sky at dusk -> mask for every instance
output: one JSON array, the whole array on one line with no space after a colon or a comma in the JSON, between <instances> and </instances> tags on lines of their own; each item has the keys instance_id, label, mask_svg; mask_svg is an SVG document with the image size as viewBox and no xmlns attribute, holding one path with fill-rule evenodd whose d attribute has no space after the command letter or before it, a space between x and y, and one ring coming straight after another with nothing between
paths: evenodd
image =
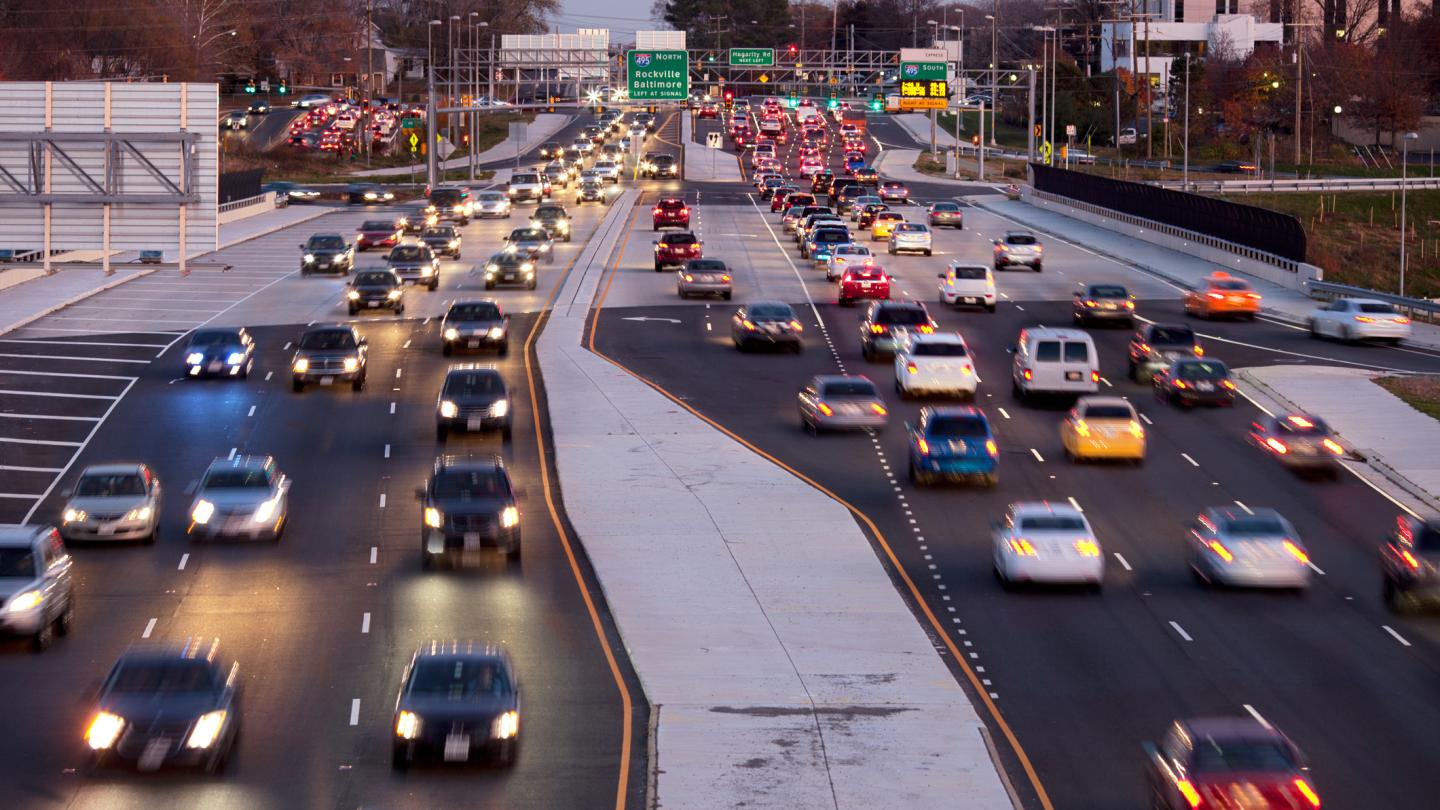
<instances>
[{"instance_id":1,"label":"sky at dusk","mask_svg":"<svg viewBox=\"0 0 1440 810\"><path fill-rule=\"evenodd\" d=\"M610 28L612 41L633 39L633 32L637 30L653 30L658 27L651 20L651 8L654 0L562 0L562 13L552 21L552 30L558 26L559 33L572 33L578 28Z\"/></svg>"}]
</instances>

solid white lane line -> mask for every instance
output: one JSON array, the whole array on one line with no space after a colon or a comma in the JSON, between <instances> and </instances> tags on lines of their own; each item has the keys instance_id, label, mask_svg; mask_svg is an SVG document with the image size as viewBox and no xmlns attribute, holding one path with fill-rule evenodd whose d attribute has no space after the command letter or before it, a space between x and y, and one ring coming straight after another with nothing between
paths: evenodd
<instances>
[{"instance_id":1,"label":"solid white lane line","mask_svg":"<svg viewBox=\"0 0 1440 810\"><path fill-rule=\"evenodd\" d=\"M1038 461L1042 463L1044 462L1044 459L1037 449L1031 447L1030 451L1036 459Z\"/></svg>"},{"instance_id":2,"label":"solid white lane line","mask_svg":"<svg viewBox=\"0 0 1440 810\"><path fill-rule=\"evenodd\" d=\"M1412 646L1410 642L1407 640L1391 627L1387 625L1382 625L1382 628L1390 635L1401 644L1406 647Z\"/></svg>"},{"instance_id":3,"label":"solid white lane line","mask_svg":"<svg viewBox=\"0 0 1440 810\"><path fill-rule=\"evenodd\" d=\"M1249 515L1253 515L1254 513L1252 509L1242 502L1238 500L1236 500L1233 502Z\"/></svg>"},{"instance_id":4,"label":"solid white lane line","mask_svg":"<svg viewBox=\"0 0 1440 810\"><path fill-rule=\"evenodd\" d=\"M402 374L402 370L401 368L397 368L395 372L395 376L397 380L398 379L401 378Z\"/></svg>"},{"instance_id":5,"label":"solid white lane line","mask_svg":"<svg viewBox=\"0 0 1440 810\"><path fill-rule=\"evenodd\" d=\"M252 417L254 416L256 409L256 405L251 405L247 413L247 416Z\"/></svg>"},{"instance_id":6,"label":"solid white lane line","mask_svg":"<svg viewBox=\"0 0 1440 810\"><path fill-rule=\"evenodd\" d=\"M0 412L0 418L29 419L59 420L64 421L83 421L96 422L100 421L100 417L57 416L41 414L15 413Z\"/></svg>"},{"instance_id":7,"label":"solid white lane line","mask_svg":"<svg viewBox=\"0 0 1440 810\"><path fill-rule=\"evenodd\" d=\"M411 347L412 340L406 340L404 344L402 345L402 349L407 349Z\"/></svg>"},{"instance_id":8,"label":"solid white lane line","mask_svg":"<svg viewBox=\"0 0 1440 810\"><path fill-rule=\"evenodd\" d=\"M189 553L185 553L181 555L181 556L177 570L185 570L190 555Z\"/></svg>"},{"instance_id":9,"label":"solid white lane line","mask_svg":"<svg viewBox=\"0 0 1440 810\"><path fill-rule=\"evenodd\" d=\"M1250 704L1244 704L1243 707L1250 715L1266 729L1271 729L1272 725Z\"/></svg>"},{"instance_id":10,"label":"solid white lane line","mask_svg":"<svg viewBox=\"0 0 1440 810\"><path fill-rule=\"evenodd\" d=\"M352 700L349 722L349 726L357 726L359 721L360 702L361 704L359 697Z\"/></svg>"},{"instance_id":11,"label":"solid white lane line","mask_svg":"<svg viewBox=\"0 0 1440 810\"><path fill-rule=\"evenodd\" d=\"M363 615L361 629L362 634L368 634L370 631L371 613L366 611Z\"/></svg>"},{"instance_id":12,"label":"solid white lane line","mask_svg":"<svg viewBox=\"0 0 1440 810\"><path fill-rule=\"evenodd\" d=\"M1078 511L1083 513L1084 512L1083 508L1079 505L1077 500L1072 496L1067 497L1068 502Z\"/></svg>"},{"instance_id":13,"label":"solid white lane line","mask_svg":"<svg viewBox=\"0 0 1440 810\"><path fill-rule=\"evenodd\" d=\"M287 341L282 348L282 351L286 351L291 350L292 342Z\"/></svg>"},{"instance_id":14,"label":"solid white lane line","mask_svg":"<svg viewBox=\"0 0 1440 810\"><path fill-rule=\"evenodd\" d=\"M1307 561L1306 565L1318 575L1325 576L1325 571L1321 569L1311 561Z\"/></svg>"},{"instance_id":15,"label":"solid white lane line","mask_svg":"<svg viewBox=\"0 0 1440 810\"><path fill-rule=\"evenodd\" d=\"M392 415L396 413L396 403L391 401L389 412Z\"/></svg>"},{"instance_id":16,"label":"solid white lane line","mask_svg":"<svg viewBox=\"0 0 1440 810\"><path fill-rule=\"evenodd\" d=\"M370 550L370 554L369 561L370 564L376 564L378 555L378 547L372 546Z\"/></svg>"},{"instance_id":17,"label":"solid white lane line","mask_svg":"<svg viewBox=\"0 0 1440 810\"><path fill-rule=\"evenodd\" d=\"M157 623L157 618L149 618L149 620L142 634L142 639L149 639Z\"/></svg>"},{"instance_id":18,"label":"solid white lane line","mask_svg":"<svg viewBox=\"0 0 1440 810\"><path fill-rule=\"evenodd\" d=\"M1109 387L1113 387L1113 384L1106 378L1102 376L1100 380L1105 386Z\"/></svg>"},{"instance_id":19,"label":"solid white lane line","mask_svg":"<svg viewBox=\"0 0 1440 810\"><path fill-rule=\"evenodd\" d=\"M386 504L386 493L381 493L379 497L379 508L385 508Z\"/></svg>"},{"instance_id":20,"label":"solid white lane line","mask_svg":"<svg viewBox=\"0 0 1440 810\"><path fill-rule=\"evenodd\" d=\"M9 493L0 492L0 499L19 499L36 501L42 499L43 495L37 494Z\"/></svg>"},{"instance_id":21,"label":"solid white lane line","mask_svg":"<svg viewBox=\"0 0 1440 810\"><path fill-rule=\"evenodd\" d=\"M229 452L227 458L233 460L237 453L238 448L232 447Z\"/></svg>"},{"instance_id":22,"label":"solid white lane line","mask_svg":"<svg viewBox=\"0 0 1440 810\"><path fill-rule=\"evenodd\" d=\"M390 458L391 452L391 447L389 444L385 444L384 447L384 453L383 451L384 458Z\"/></svg>"},{"instance_id":23,"label":"solid white lane line","mask_svg":"<svg viewBox=\"0 0 1440 810\"><path fill-rule=\"evenodd\" d=\"M1186 453L1182 452L1181 454L1182 458L1183 458L1193 466L1197 467L1201 466L1193 458Z\"/></svg>"},{"instance_id":24,"label":"solid white lane line","mask_svg":"<svg viewBox=\"0 0 1440 810\"><path fill-rule=\"evenodd\" d=\"M1124 556L1117 552L1112 554L1126 571L1133 571L1133 569Z\"/></svg>"},{"instance_id":25,"label":"solid white lane line","mask_svg":"<svg viewBox=\"0 0 1440 810\"><path fill-rule=\"evenodd\" d=\"M1140 419L1148 425L1154 425L1153 421L1145 414L1143 412L1139 414Z\"/></svg>"},{"instance_id":26,"label":"solid white lane line","mask_svg":"<svg viewBox=\"0 0 1440 810\"><path fill-rule=\"evenodd\" d=\"M1193 638L1175 621L1171 620L1169 624L1181 638L1188 642L1192 642Z\"/></svg>"},{"instance_id":27,"label":"solid white lane line","mask_svg":"<svg viewBox=\"0 0 1440 810\"><path fill-rule=\"evenodd\" d=\"M1010 414L1002 407L998 408L998 412L1002 415L1003 418L1007 419L1011 419Z\"/></svg>"},{"instance_id":28,"label":"solid white lane line","mask_svg":"<svg viewBox=\"0 0 1440 810\"><path fill-rule=\"evenodd\" d=\"M273 376L273 371L271 371L266 373L266 375L264 379L266 381L270 381Z\"/></svg>"}]
</instances>

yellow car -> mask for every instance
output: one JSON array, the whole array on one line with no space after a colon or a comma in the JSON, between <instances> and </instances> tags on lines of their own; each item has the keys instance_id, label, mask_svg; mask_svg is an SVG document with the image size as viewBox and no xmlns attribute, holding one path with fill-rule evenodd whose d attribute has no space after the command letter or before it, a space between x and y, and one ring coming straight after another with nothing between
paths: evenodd
<instances>
[{"instance_id":1,"label":"yellow car","mask_svg":"<svg viewBox=\"0 0 1440 810\"><path fill-rule=\"evenodd\" d=\"M1260 312L1262 296L1246 282L1223 271L1216 271L1204 279L1204 285L1201 289L1185 291L1184 308L1186 314L1206 319L1221 317L1237 317L1252 320Z\"/></svg>"},{"instance_id":2,"label":"yellow car","mask_svg":"<svg viewBox=\"0 0 1440 810\"><path fill-rule=\"evenodd\" d=\"M889 239L896 225L905 221L901 213L890 211L876 212L871 228L871 241L883 241Z\"/></svg>"},{"instance_id":3,"label":"yellow car","mask_svg":"<svg viewBox=\"0 0 1440 810\"><path fill-rule=\"evenodd\" d=\"M1080 398L1062 423L1060 430L1061 438L1067 457L1074 461L1089 459L1129 459L1138 464L1143 462L1146 450L1146 434L1132 405L1124 399L1116 397L1093 396Z\"/></svg>"}]
</instances>

